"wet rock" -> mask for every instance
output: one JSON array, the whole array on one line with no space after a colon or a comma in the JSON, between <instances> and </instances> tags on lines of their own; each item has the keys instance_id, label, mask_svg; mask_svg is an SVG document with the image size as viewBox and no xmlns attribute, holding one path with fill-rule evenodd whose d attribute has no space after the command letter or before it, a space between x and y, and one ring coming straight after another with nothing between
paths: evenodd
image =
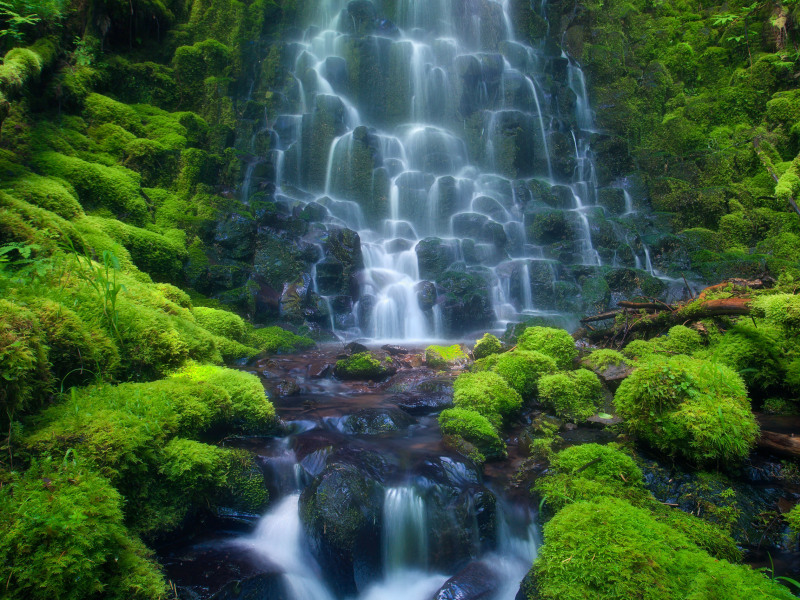
<instances>
[{"instance_id":1,"label":"wet rock","mask_svg":"<svg viewBox=\"0 0 800 600\"><path fill-rule=\"evenodd\" d=\"M397 372L397 365L388 353L376 352L364 352L352 354L344 359L338 360L334 368L334 375L340 379L353 380L368 380L377 381L393 375Z\"/></svg>"},{"instance_id":2,"label":"wet rock","mask_svg":"<svg viewBox=\"0 0 800 600\"><path fill-rule=\"evenodd\" d=\"M602 206L613 215L620 215L624 213L626 209L625 203L624 190L620 188L603 188L598 191L598 204Z\"/></svg>"},{"instance_id":3,"label":"wet rock","mask_svg":"<svg viewBox=\"0 0 800 600\"><path fill-rule=\"evenodd\" d=\"M581 361L581 366L593 371L605 384L610 392L615 392L621 383L633 372L634 368L624 363L618 365L608 364L598 368L594 365L588 356Z\"/></svg>"},{"instance_id":4,"label":"wet rock","mask_svg":"<svg viewBox=\"0 0 800 600\"><path fill-rule=\"evenodd\" d=\"M370 408L361 410L342 419L339 426L342 431L347 434L374 435L398 431L406 429L417 421L401 410L389 408Z\"/></svg>"},{"instance_id":5,"label":"wet rock","mask_svg":"<svg viewBox=\"0 0 800 600\"><path fill-rule=\"evenodd\" d=\"M333 88L336 93L347 93L347 81L346 62L342 57L332 56L326 59L325 64L325 68L326 78Z\"/></svg>"},{"instance_id":6,"label":"wet rock","mask_svg":"<svg viewBox=\"0 0 800 600\"><path fill-rule=\"evenodd\" d=\"M356 272L364 267L360 238L357 232L343 228L337 228L329 231L323 242L323 247L326 257L325 262L325 286L328 291L327 294L344 294L358 298L357 283L354 276Z\"/></svg>"},{"instance_id":7,"label":"wet rock","mask_svg":"<svg viewBox=\"0 0 800 600\"><path fill-rule=\"evenodd\" d=\"M417 299L420 309L424 311L431 310L438 300L435 284L428 281L422 281L416 284L415 289L417 293Z\"/></svg>"},{"instance_id":8,"label":"wet rock","mask_svg":"<svg viewBox=\"0 0 800 600\"><path fill-rule=\"evenodd\" d=\"M440 412L445 409L453 406L453 401L452 394L425 394L405 393L388 398L388 401L396 404L401 409L411 415L423 415Z\"/></svg>"},{"instance_id":9,"label":"wet rock","mask_svg":"<svg viewBox=\"0 0 800 600\"><path fill-rule=\"evenodd\" d=\"M380 348L390 354L390 355L395 356L408 354L408 349L398 346L386 344Z\"/></svg>"},{"instance_id":10,"label":"wet rock","mask_svg":"<svg viewBox=\"0 0 800 600\"><path fill-rule=\"evenodd\" d=\"M390 254L394 254L410 250L414 247L414 243L409 240L401 238L397 238L386 243L384 247L386 252Z\"/></svg>"},{"instance_id":11,"label":"wet rock","mask_svg":"<svg viewBox=\"0 0 800 600\"><path fill-rule=\"evenodd\" d=\"M482 233L482 229L489 219L486 216L478 213L462 213L453 217L452 224L454 235L459 238L469 238L477 241L483 239Z\"/></svg>"},{"instance_id":12,"label":"wet rock","mask_svg":"<svg viewBox=\"0 0 800 600\"><path fill-rule=\"evenodd\" d=\"M284 586L282 573L263 573L238 581L232 581L227 583L213 596L211 600L280 600L287 597L288 591Z\"/></svg>"},{"instance_id":13,"label":"wet rock","mask_svg":"<svg viewBox=\"0 0 800 600\"><path fill-rule=\"evenodd\" d=\"M456 336L488 326L493 322L494 318L488 282L479 275L455 271L447 271L436 281L444 292L445 298L442 307L445 335L450 336Z\"/></svg>"},{"instance_id":14,"label":"wet rock","mask_svg":"<svg viewBox=\"0 0 800 600\"><path fill-rule=\"evenodd\" d=\"M357 305L357 310L358 322L364 324L369 324L371 321L375 306L377 302L376 297L370 294L365 294L361 296Z\"/></svg>"},{"instance_id":15,"label":"wet rock","mask_svg":"<svg viewBox=\"0 0 800 600\"><path fill-rule=\"evenodd\" d=\"M415 249L419 267L420 277L427 280L437 281L456 258L455 246L452 242L443 240L439 238L431 237L433 238L426 238L417 243Z\"/></svg>"},{"instance_id":16,"label":"wet rock","mask_svg":"<svg viewBox=\"0 0 800 600\"><path fill-rule=\"evenodd\" d=\"M218 247L225 258L244 261L248 261L252 258L257 225L253 219L233 213L226 218L218 222L214 234L214 242Z\"/></svg>"},{"instance_id":17,"label":"wet rock","mask_svg":"<svg viewBox=\"0 0 800 600\"><path fill-rule=\"evenodd\" d=\"M368 348L362 344L357 341L354 341L347 344L344 348L347 353L351 354L367 352Z\"/></svg>"},{"instance_id":18,"label":"wet rock","mask_svg":"<svg viewBox=\"0 0 800 600\"><path fill-rule=\"evenodd\" d=\"M275 387L275 391L279 397L286 397L297 396L302 392L302 388L293 381L289 380L281 380Z\"/></svg>"},{"instance_id":19,"label":"wet rock","mask_svg":"<svg viewBox=\"0 0 800 600\"><path fill-rule=\"evenodd\" d=\"M514 600L535 600L538 596L535 584L535 576L533 568L526 575L520 584L520 588Z\"/></svg>"},{"instance_id":20,"label":"wet rock","mask_svg":"<svg viewBox=\"0 0 800 600\"><path fill-rule=\"evenodd\" d=\"M316 366L312 365L310 371L309 376L313 379L322 379L327 377L331 372L333 366L329 363L324 363L326 364Z\"/></svg>"},{"instance_id":21,"label":"wet rock","mask_svg":"<svg viewBox=\"0 0 800 600\"><path fill-rule=\"evenodd\" d=\"M433 596L433 600L476 600L487 599L493 596L500 586L499 577L483 562L475 562L470 564L461 571L446 581L440 590Z\"/></svg>"},{"instance_id":22,"label":"wet rock","mask_svg":"<svg viewBox=\"0 0 800 600\"><path fill-rule=\"evenodd\" d=\"M330 214L327 208L315 202L310 202L300 211L300 218L301 218L310 222L321 222Z\"/></svg>"}]
</instances>

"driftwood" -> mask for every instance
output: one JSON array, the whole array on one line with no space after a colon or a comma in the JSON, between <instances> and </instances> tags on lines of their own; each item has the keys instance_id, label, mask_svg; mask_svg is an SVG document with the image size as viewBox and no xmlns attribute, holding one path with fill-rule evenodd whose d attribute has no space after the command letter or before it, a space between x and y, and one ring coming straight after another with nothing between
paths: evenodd
<instances>
[{"instance_id":1,"label":"driftwood","mask_svg":"<svg viewBox=\"0 0 800 600\"><path fill-rule=\"evenodd\" d=\"M758 441L759 448L773 453L792 458L800 458L800 438L768 431L762 430L760 439Z\"/></svg>"}]
</instances>

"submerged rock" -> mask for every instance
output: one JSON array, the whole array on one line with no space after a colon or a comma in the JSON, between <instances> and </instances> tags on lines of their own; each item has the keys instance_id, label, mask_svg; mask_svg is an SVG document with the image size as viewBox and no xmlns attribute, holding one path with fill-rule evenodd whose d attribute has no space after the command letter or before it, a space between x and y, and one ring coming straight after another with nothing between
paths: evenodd
<instances>
[{"instance_id":1,"label":"submerged rock","mask_svg":"<svg viewBox=\"0 0 800 600\"><path fill-rule=\"evenodd\" d=\"M366 408L346 417L340 422L340 429L346 434L374 435L403 430L417 421L401 410L390 408Z\"/></svg>"},{"instance_id":2,"label":"submerged rock","mask_svg":"<svg viewBox=\"0 0 800 600\"><path fill-rule=\"evenodd\" d=\"M483 562L473 562L449 579L445 583L434 596L432 600L478 600L491 598L500 586L499 576Z\"/></svg>"}]
</instances>

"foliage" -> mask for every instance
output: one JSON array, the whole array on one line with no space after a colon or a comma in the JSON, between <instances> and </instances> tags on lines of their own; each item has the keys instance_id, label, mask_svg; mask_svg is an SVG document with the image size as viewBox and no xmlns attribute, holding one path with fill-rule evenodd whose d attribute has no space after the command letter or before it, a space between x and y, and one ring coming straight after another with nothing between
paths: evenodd
<instances>
[{"instance_id":1,"label":"foliage","mask_svg":"<svg viewBox=\"0 0 800 600\"><path fill-rule=\"evenodd\" d=\"M640 366L620 386L615 395L615 404L627 427L658 449L674 455L679 454L696 463L719 460L730 461L744 459L755 444L759 429L751 411L746 389L740 376L726 366L682 356L676 356L668 359L654 359Z\"/></svg>"},{"instance_id":2,"label":"foliage","mask_svg":"<svg viewBox=\"0 0 800 600\"><path fill-rule=\"evenodd\" d=\"M481 339L476 341L476 343L473 349L473 355L476 360L482 359L490 355L500 353L501 351L501 344L497 337L489 333L485 333Z\"/></svg>"},{"instance_id":3,"label":"foliage","mask_svg":"<svg viewBox=\"0 0 800 600\"><path fill-rule=\"evenodd\" d=\"M454 393L453 397L454 405L458 408L475 411L481 414L497 427L501 426L504 420L516 413L522 405L522 398L500 375L490 372L481 372L477 373L464 373L458 376L453 385Z\"/></svg>"},{"instance_id":4,"label":"foliage","mask_svg":"<svg viewBox=\"0 0 800 600\"><path fill-rule=\"evenodd\" d=\"M460 361L466 361L467 355L464 353L459 344L455 344L447 347L435 345L429 346L424 350L425 362L429 367L438 369L445 368L450 365Z\"/></svg>"},{"instance_id":5,"label":"foliage","mask_svg":"<svg viewBox=\"0 0 800 600\"><path fill-rule=\"evenodd\" d=\"M527 328L518 339L517 345L519 349L539 352L554 359L558 367L562 369L570 368L573 361L577 356L578 352L573 339L565 330L538 326Z\"/></svg>"},{"instance_id":6,"label":"foliage","mask_svg":"<svg viewBox=\"0 0 800 600\"><path fill-rule=\"evenodd\" d=\"M123 527L122 497L104 478L91 471L84 463L76 461L74 452L70 452L61 463L50 458L34 460L24 475L18 475L0 491L0 572L6 582L5 597L24 599L62 598L67 599L166 599L166 587L163 577L140 541Z\"/></svg>"},{"instance_id":7,"label":"foliage","mask_svg":"<svg viewBox=\"0 0 800 600\"><path fill-rule=\"evenodd\" d=\"M596 413L601 401L602 385L596 374L586 369L580 369L572 372L561 372L542 377L539 381L539 391L540 399L554 409L557 415L579 422L583 421Z\"/></svg>"}]
</instances>

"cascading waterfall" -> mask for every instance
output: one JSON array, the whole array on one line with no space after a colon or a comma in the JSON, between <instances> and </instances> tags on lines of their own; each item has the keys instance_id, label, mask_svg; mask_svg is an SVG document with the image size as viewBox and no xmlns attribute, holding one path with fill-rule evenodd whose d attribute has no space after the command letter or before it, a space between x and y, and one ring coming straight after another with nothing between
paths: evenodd
<instances>
[{"instance_id":1,"label":"cascading waterfall","mask_svg":"<svg viewBox=\"0 0 800 600\"><path fill-rule=\"evenodd\" d=\"M415 568L424 570L427 564L427 551L428 543L424 501L413 488L404 486L386 489L383 513L384 522L383 529L383 563L387 574L391 575L404 569Z\"/></svg>"},{"instance_id":2,"label":"cascading waterfall","mask_svg":"<svg viewBox=\"0 0 800 600\"><path fill-rule=\"evenodd\" d=\"M549 240L528 239L530 196L536 185L572 190L572 206L558 205L557 210L569 212L573 249L556 257L585 265L604 264L593 242L593 215L598 209L597 177L588 140L594 122L581 66L563 51L559 55L547 54L546 45L534 48L515 39L509 3L488 2L485 13L456 11L451 0L399 0L395 11L396 27L377 17L374 9L344 0L322 0L315 25L293 48L294 114L279 115L273 125L278 143L269 156L276 171L276 188L296 207L314 199L327 208L327 226L351 228L359 233L365 266L349 319L333 318L333 297L324 298L335 330L338 323L357 323L358 330L348 332L386 340L439 339L452 334L445 291L437 291L434 305L420 301L422 281L435 281L437 275L418 265L417 245L435 236L443 241L442 268L478 273L488 281L497 324L526 315L554 313L554 306L541 302L532 287L533 261L552 260ZM574 95L574 114L561 114L550 92L544 92L545 70L552 61L563 61L563 83ZM359 71L373 55L395 78L380 84L359 80ZM521 285L509 286L497 272L504 264L516 269ZM253 165L248 166L242 197L247 199ZM634 212L629 194L625 191L625 216ZM573 147L574 157L564 156L565 140ZM536 8L546 20L547 5L545 0ZM490 328L491 322L473 325Z\"/></svg>"}]
</instances>

